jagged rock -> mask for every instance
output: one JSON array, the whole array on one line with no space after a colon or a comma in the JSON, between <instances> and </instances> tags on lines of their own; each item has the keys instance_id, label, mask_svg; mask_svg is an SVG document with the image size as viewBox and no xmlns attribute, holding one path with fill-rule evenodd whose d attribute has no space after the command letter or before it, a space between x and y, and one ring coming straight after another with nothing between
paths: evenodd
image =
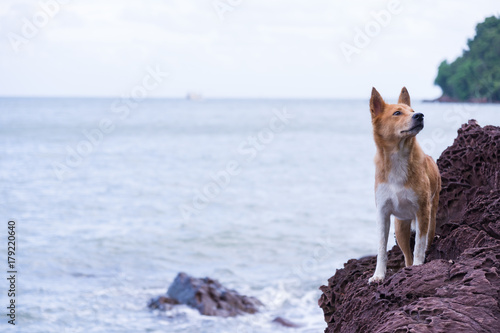
<instances>
[{"instance_id":1,"label":"jagged rock","mask_svg":"<svg viewBox=\"0 0 500 333\"><path fill-rule=\"evenodd\" d=\"M168 297L161 296L157 299L150 300L149 308L155 308L162 309L162 303L157 301L162 297L162 301L167 300L173 300L181 304L185 304L198 310L202 315L227 317L239 315L245 313L254 313L258 312L258 307L263 305L258 299L238 294L238 292L228 289L215 280L208 278L201 279L192 277L184 273L179 273L168 289L167 294Z\"/></svg>"},{"instance_id":2,"label":"jagged rock","mask_svg":"<svg viewBox=\"0 0 500 333\"><path fill-rule=\"evenodd\" d=\"M442 176L442 187L437 219L438 235L427 255L427 264L403 268L403 256L397 245L390 251L386 278L384 283L371 285L367 283L375 268L376 256L350 260L328 280L328 285L320 288L323 292L318 304L323 310L327 325L326 332L500 332L500 163L499 158L500 128L492 126L481 127L473 120L462 126L453 144L445 150L437 162Z\"/></svg>"}]
</instances>

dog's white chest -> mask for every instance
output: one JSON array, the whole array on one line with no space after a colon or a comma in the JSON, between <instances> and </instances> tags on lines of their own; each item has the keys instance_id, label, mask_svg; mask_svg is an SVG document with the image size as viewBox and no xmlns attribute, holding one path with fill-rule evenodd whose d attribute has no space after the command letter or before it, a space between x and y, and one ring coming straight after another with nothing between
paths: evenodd
<instances>
[{"instance_id":1,"label":"dog's white chest","mask_svg":"<svg viewBox=\"0 0 500 333\"><path fill-rule=\"evenodd\" d=\"M378 184L376 190L376 200L377 208L384 213L393 215L402 220L411 220L415 219L418 208L418 198L413 189L404 186L407 178L407 159L395 154L391 159L392 165L391 171L389 174L387 182Z\"/></svg>"},{"instance_id":2,"label":"dog's white chest","mask_svg":"<svg viewBox=\"0 0 500 333\"><path fill-rule=\"evenodd\" d=\"M377 185L376 194L376 202L377 208L387 214L391 214L402 220L411 220L415 219L418 208L418 197L412 189L388 183L382 183Z\"/></svg>"}]
</instances>

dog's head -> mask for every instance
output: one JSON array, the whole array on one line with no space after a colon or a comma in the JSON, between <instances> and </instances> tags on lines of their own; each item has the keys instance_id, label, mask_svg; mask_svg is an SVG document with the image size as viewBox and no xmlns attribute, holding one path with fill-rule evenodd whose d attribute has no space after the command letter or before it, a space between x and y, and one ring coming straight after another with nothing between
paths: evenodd
<instances>
[{"instance_id":1,"label":"dog's head","mask_svg":"<svg viewBox=\"0 0 500 333\"><path fill-rule=\"evenodd\" d=\"M372 118L372 122L375 135L388 143L392 142L395 144L405 138L416 136L424 127L423 114L415 112L411 107L410 97L407 89L403 87L399 97L398 104L386 104L377 90L373 87L370 102L370 109Z\"/></svg>"}]
</instances>

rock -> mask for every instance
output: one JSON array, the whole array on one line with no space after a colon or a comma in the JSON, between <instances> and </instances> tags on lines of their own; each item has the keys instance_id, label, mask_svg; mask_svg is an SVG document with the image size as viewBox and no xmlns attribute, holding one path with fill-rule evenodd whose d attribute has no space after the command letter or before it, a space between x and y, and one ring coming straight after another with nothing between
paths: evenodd
<instances>
[{"instance_id":1,"label":"rock","mask_svg":"<svg viewBox=\"0 0 500 333\"><path fill-rule=\"evenodd\" d=\"M443 95L438 98L430 100L423 100L423 102L430 102L451 103L464 103L462 102L471 103L482 103L480 104L489 103L498 103L495 101L491 102L485 97L478 97L480 98L471 97L466 100L462 101L456 98L443 94Z\"/></svg>"},{"instance_id":2,"label":"rock","mask_svg":"<svg viewBox=\"0 0 500 333\"><path fill-rule=\"evenodd\" d=\"M451 96L445 95L443 93L443 95L433 101L438 102L450 103L454 103L461 102L458 99L450 97Z\"/></svg>"},{"instance_id":3,"label":"rock","mask_svg":"<svg viewBox=\"0 0 500 333\"><path fill-rule=\"evenodd\" d=\"M258 312L258 307L263 305L258 299L238 294L238 292L228 289L215 280L208 278L201 279L192 277L184 273L179 273L168 289L167 294L168 297L159 296L163 299L174 300L180 304L185 304L197 309L202 315L227 317L236 316L245 313L254 313ZM158 299L154 299L149 302L149 307L161 309L161 304L158 306Z\"/></svg>"},{"instance_id":4,"label":"rock","mask_svg":"<svg viewBox=\"0 0 500 333\"><path fill-rule=\"evenodd\" d=\"M272 322L280 325L285 327L294 328L299 328L303 326L290 321L281 317L276 317Z\"/></svg>"},{"instance_id":5,"label":"rock","mask_svg":"<svg viewBox=\"0 0 500 333\"><path fill-rule=\"evenodd\" d=\"M396 245L389 253L388 269L385 281L380 284L369 285L367 281L375 269L376 256L350 260L328 280L328 285L320 288L323 293L319 300L319 305L323 310L327 326L326 332L500 332L500 163L499 159L500 127L488 126L482 128L472 120L462 126L454 143L443 152L437 163L442 177L442 188L437 219L438 233L427 255L427 264L404 268L402 253Z\"/></svg>"},{"instance_id":6,"label":"rock","mask_svg":"<svg viewBox=\"0 0 500 333\"><path fill-rule=\"evenodd\" d=\"M452 145L445 150L437 161L442 176L442 189L440 195L440 202L437 217L439 233L453 226L445 224L457 224L464 220L464 213L477 214L468 206L482 197L490 197L491 193L499 190L500 178L499 160L500 156L500 133L498 127L490 126L480 127L475 120L471 120L458 130L458 136ZM468 218L466 225L477 220Z\"/></svg>"},{"instance_id":7,"label":"rock","mask_svg":"<svg viewBox=\"0 0 500 333\"><path fill-rule=\"evenodd\" d=\"M169 310L174 306L172 305L176 305L180 304L177 300L163 296L156 297L158 298L153 299L148 303L148 307L152 309L158 309L164 311Z\"/></svg>"}]
</instances>

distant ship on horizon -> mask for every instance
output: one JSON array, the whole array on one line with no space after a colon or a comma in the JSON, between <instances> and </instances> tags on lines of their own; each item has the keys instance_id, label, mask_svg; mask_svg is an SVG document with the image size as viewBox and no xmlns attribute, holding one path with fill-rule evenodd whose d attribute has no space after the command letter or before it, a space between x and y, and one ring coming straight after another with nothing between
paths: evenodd
<instances>
[{"instance_id":1,"label":"distant ship on horizon","mask_svg":"<svg viewBox=\"0 0 500 333\"><path fill-rule=\"evenodd\" d=\"M202 94L197 92L188 92L186 96L186 99L192 101L200 101L204 99Z\"/></svg>"}]
</instances>

